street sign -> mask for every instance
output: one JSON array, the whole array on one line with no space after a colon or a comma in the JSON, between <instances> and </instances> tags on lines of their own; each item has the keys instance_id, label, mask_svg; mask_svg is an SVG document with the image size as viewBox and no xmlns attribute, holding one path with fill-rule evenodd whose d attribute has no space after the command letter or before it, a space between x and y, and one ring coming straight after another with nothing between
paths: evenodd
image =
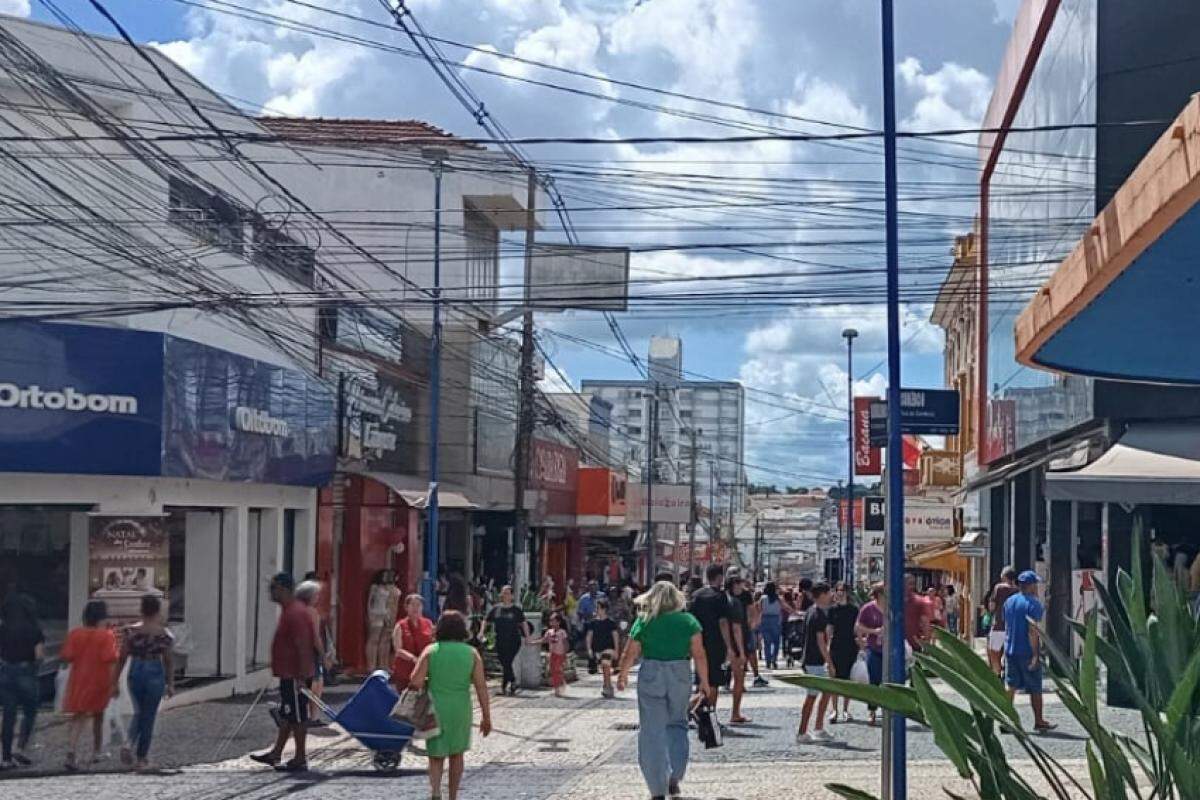
<instances>
[{"instance_id":1,"label":"street sign","mask_svg":"<svg viewBox=\"0 0 1200 800\"><path fill-rule=\"evenodd\" d=\"M901 433L920 435L956 435L959 431L959 418L960 400L958 390L901 389L900 396ZM870 421L869 425L871 444L875 446L887 446L887 401L877 401L870 404Z\"/></svg>"},{"instance_id":2,"label":"street sign","mask_svg":"<svg viewBox=\"0 0 1200 800\"><path fill-rule=\"evenodd\" d=\"M863 529L867 531L885 531L885 505L883 496L868 496L862 499L865 505L864 518L864 525Z\"/></svg>"}]
</instances>

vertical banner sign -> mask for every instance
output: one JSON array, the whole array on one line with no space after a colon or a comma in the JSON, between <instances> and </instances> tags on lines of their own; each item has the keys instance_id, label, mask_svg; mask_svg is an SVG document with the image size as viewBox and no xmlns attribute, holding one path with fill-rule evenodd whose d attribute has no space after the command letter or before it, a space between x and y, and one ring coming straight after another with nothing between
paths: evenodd
<instances>
[{"instance_id":1,"label":"vertical banner sign","mask_svg":"<svg viewBox=\"0 0 1200 800\"><path fill-rule=\"evenodd\" d=\"M168 540L163 517L97 516L90 519L89 534L89 597L106 602L109 617L119 623L136 621L140 616L140 600L146 593L164 597L169 587L169 553Z\"/></svg>"},{"instance_id":2,"label":"vertical banner sign","mask_svg":"<svg viewBox=\"0 0 1200 800\"><path fill-rule=\"evenodd\" d=\"M984 451L984 462L989 463L998 459L1016 449L1016 401L1011 399L991 399L987 406L987 426L985 432Z\"/></svg>"},{"instance_id":3,"label":"vertical banner sign","mask_svg":"<svg viewBox=\"0 0 1200 800\"><path fill-rule=\"evenodd\" d=\"M881 475L882 469L881 449L872 445L870 431L871 420L870 409L872 402L879 402L879 398L863 397L855 397L853 411L854 418L853 438L855 469L856 475L871 476Z\"/></svg>"}]
</instances>

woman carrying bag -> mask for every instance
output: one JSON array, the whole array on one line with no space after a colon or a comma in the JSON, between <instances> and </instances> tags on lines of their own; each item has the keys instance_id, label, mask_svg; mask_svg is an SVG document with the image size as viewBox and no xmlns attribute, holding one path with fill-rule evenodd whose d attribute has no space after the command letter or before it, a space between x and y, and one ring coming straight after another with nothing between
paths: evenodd
<instances>
[{"instance_id":1,"label":"woman carrying bag","mask_svg":"<svg viewBox=\"0 0 1200 800\"><path fill-rule=\"evenodd\" d=\"M457 800L464 769L464 753L470 749L472 718L470 692L473 687L481 709L480 731L485 738L491 731L490 704L482 660L475 648L468 644L469 630L466 618L459 612L451 610L443 613L436 624L435 642L423 651L411 675L410 686L414 689L425 688L429 694L438 720L439 732L426 740L432 799L440 800L442 778L447 757L449 761L449 800Z\"/></svg>"}]
</instances>

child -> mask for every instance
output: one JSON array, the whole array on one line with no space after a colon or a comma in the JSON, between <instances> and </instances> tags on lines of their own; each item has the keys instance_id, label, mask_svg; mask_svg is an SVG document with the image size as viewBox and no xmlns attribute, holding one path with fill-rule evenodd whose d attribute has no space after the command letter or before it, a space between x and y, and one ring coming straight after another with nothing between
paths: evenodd
<instances>
[{"instance_id":1,"label":"child","mask_svg":"<svg viewBox=\"0 0 1200 800\"><path fill-rule=\"evenodd\" d=\"M550 618L548 628L540 641L548 646L551 684L555 695L559 697L565 697L565 683L564 670L568 648L568 637L563 616L560 612L555 612Z\"/></svg>"},{"instance_id":2,"label":"child","mask_svg":"<svg viewBox=\"0 0 1200 800\"><path fill-rule=\"evenodd\" d=\"M613 665L618 662L620 653L620 633L617 623L608 617L608 601L603 599L596 603L595 618L587 623L586 642L588 654L591 659L599 658L603 679L602 697L611 698L615 695L612 684L612 675Z\"/></svg>"}]
</instances>

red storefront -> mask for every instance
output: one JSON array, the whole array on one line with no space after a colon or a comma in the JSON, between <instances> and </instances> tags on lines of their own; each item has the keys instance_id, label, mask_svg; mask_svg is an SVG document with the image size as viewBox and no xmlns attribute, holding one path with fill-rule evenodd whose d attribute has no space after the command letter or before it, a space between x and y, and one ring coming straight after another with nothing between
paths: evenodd
<instances>
[{"instance_id":1,"label":"red storefront","mask_svg":"<svg viewBox=\"0 0 1200 800\"><path fill-rule=\"evenodd\" d=\"M536 438L532 441L528 504L531 530L534 538L537 572L542 576L548 575L554 579L556 590L561 598L568 579L574 579L577 586L583 577L583 544L577 525L576 509L579 480L579 454L576 449L556 442Z\"/></svg>"},{"instance_id":2,"label":"red storefront","mask_svg":"<svg viewBox=\"0 0 1200 800\"><path fill-rule=\"evenodd\" d=\"M626 524L627 502L627 479L625 473L602 467L587 466L579 469L577 501L577 521L580 527L584 550L582 567L585 578L599 579L603 577L608 581L616 581L622 573L623 558L628 556L634 537Z\"/></svg>"}]
</instances>

